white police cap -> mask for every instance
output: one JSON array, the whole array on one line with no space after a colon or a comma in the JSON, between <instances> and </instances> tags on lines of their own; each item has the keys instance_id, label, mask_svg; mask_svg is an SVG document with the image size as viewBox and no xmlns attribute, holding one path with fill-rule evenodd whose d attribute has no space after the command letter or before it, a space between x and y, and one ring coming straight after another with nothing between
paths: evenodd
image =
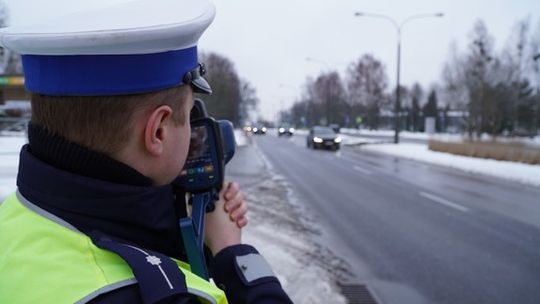
<instances>
[{"instance_id":1,"label":"white police cap","mask_svg":"<svg viewBox=\"0 0 540 304\"><path fill-rule=\"evenodd\" d=\"M204 73L204 65L198 64L197 43L204 30L211 24L215 14L215 7L207 0L136 0L96 10L82 12L31 25L7 27L0 30L0 45L21 54L25 76L25 85L30 92L48 95L64 95L85 96L134 94L161 90L183 84L191 84L196 92L211 93L211 88L203 77Z\"/></svg>"}]
</instances>

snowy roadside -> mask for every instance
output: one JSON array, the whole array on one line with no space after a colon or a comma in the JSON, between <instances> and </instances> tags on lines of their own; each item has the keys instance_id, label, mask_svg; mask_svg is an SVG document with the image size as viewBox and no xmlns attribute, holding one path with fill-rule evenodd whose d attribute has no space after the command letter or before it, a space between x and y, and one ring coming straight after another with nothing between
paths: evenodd
<instances>
[{"instance_id":1,"label":"snowy roadside","mask_svg":"<svg viewBox=\"0 0 540 304\"><path fill-rule=\"evenodd\" d=\"M500 161L488 159L484 159L455 155L447 153L433 151L429 150L426 144L402 143L397 145L393 144L365 145L360 148L362 150L372 151L415 160L438 165L454 168L468 172L486 175L495 177L519 182L525 184L540 187L540 165L533 165L507 161Z\"/></svg>"},{"instance_id":2,"label":"snowy roadside","mask_svg":"<svg viewBox=\"0 0 540 304\"><path fill-rule=\"evenodd\" d=\"M429 139L445 141L461 141L466 138L465 134L449 133L441 133L429 134L420 132L400 131L400 138L407 139L415 139L428 141ZM341 128L341 133L359 136L363 135L366 136L373 136L388 137L391 141L394 135L394 130L373 130L345 128ZM533 138L523 137L503 137L501 136L496 138L497 142L509 143L516 142L522 143L527 145L540 147L540 135ZM480 138L481 141L492 141L493 137L487 134L483 134Z\"/></svg>"},{"instance_id":3,"label":"snowy roadside","mask_svg":"<svg viewBox=\"0 0 540 304\"><path fill-rule=\"evenodd\" d=\"M307 237L311 231L299 221L299 211L290 203L291 193L282 177L273 175L254 187L246 190L250 208L249 215L249 225L244 229L243 242L255 246L270 264L282 285L294 303L301 304L333 303L337 304L346 303L344 298L338 291L335 281L337 274L329 272L333 262L336 258L325 256L325 250L320 248Z\"/></svg>"},{"instance_id":4,"label":"snowy roadside","mask_svg":"<svg viewBox=\"0 0 540 304\"><path fill-rule=\"evenodd\" d=\"M8 136L10 137L0 136L0 200L2 200L15 190L16 186L16 178L19 160L19 154L22 146L27 143L27 137L22 135L20 136Z\"/></svg>"},{"instance_id":5,"label":"snowy roadside","mask_svg":"<svg viewBox=\"0 0 540 304\"><path fill-rule=\"evenodd\" d=\"M250 145L249 136L237 129L235 133L237 144L240 149L230 165L228 177L232 180L237 180L242 177L256 183L240 184L246 194L249 205L249 223L243 232L243 242L255 246L271 265L276 275L294 303L301 304L333 303L338 304L346 302L339 292L336 283L341 260L322 248L311 240L310 235L316 232L303 219L309 218L308 211L300 207L291 188L283 177L276 174L270 163L256 145Z\"/></svg>"},{"instance_id":6,"label":"snowy roadside","mask_svg":"<svg viewBox=\"0 0 540 304\"><path fill-rule=\"evenodd\" d=\"M234 129L234 133L236 142L236 144L238 147L245 146L247 143L247 139L244 131L240 129Z\"/></svg>"},{"instance_id":7,"label":"snowy roadside","mask_svg":"<svg viewBox=\"0 0 540 304\"><path fill-rule=\"evenodd\" d=\"M389 139L393 138L394 134L394 130L375 130L359 129L345 128L341 128L341 133L355 135L378 136L384 137L388 137ZM425 133L401 131L399 134L401 138L414 139L419 139L426 140L430 139L430 135Z\"/></svg>"}]
</instances>

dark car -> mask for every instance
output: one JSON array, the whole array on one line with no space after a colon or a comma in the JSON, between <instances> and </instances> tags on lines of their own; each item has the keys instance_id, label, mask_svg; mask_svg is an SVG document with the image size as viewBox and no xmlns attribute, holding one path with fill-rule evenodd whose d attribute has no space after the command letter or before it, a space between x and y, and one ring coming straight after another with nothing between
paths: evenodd
<instances>
[{"instance_id":1,"label":"dark car","mask_svg":"<svg viewBox=\"0 0 540 304\"><path fill-rule=\"evenodd\" d=\"M316 149L319 148L329 149L336 150L340 149L340 145L342 140L334 131L332 128L328 127L318 126L314 126L310 131L307 137L307 147Z\"/></svg>"},{"instance_id":2,"label":"dark car","mask_svg":"<svg viewBox=\"0 0 540 304\"><path fill-rule=\"evenodd\" d=\"M329 127L334 130L335 133L340 133L340 126L337 124L330 124Z\"/></svg>"},{"instance_id":3,"label":"dark car","mask_svg":"<svg viewBox=\"0 0 540 304\"><path fill-rule=\"evenodd\" d=\"M257 125L252 128L252 132L255 134L262 134L262 135L266 134L267 130L267 128L265 126L261 125Z\"/></svg>"},{"instance_id":4,"label":"dark car","mask_svg":"<svg viewBox=\"0 0 540 304\"><path fill-rule=\"evenodd\" d=\"M295 130L295 128L290 125L286 124L283 124L278 127L278 136L286 135L291 136L294 134Z\"/></svg>"}]
</instances>

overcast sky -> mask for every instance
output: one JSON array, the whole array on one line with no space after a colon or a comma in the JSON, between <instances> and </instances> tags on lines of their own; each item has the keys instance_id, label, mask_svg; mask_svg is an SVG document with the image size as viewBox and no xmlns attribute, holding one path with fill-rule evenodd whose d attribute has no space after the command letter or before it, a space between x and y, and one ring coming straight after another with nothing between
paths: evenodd
<instances>
[{"instance_id":1,"label":"overcast sky","mask_svg":"<svg viewBox=\"0 0 540 304\"><path fill-rule=\"evenodd\" d=\"M396 31L389 21L378 19L353 17L356 11L384 14L391 16L398 22L413 14L443 12L445 17L413 20L404 27L402 38L402 67L401 84L409 85L417 81L426 87L439 80L443 64L447 57L450 44L455 40L462 49L466 46L467 36L475 21L480 18L485 21L499 48L508 40L512 28L517 21L527 17L531 18L533 31L540 34L540 2L536 0L411 0L407 1L389 0L370 1L358 0L216 0L217 13L215 21L200 42L200 49L219 53L228 57L234 62L239 74L254 85L261 100L260 110L264 118L273 119L280 108L289 106L299 94L307 76L316 76L319 72L337 69L343 76L347 64L367 53L372 53L386 65L391 86L395 86L396 60ZM42 1L34 0L2 0L9 6L12 24L43 16L45 12L61 11L65 12L129 1L125 0L97 0L89 1L55 0ZM306 61L308 56L314 61Z\"/></svg>"}]
</instances>

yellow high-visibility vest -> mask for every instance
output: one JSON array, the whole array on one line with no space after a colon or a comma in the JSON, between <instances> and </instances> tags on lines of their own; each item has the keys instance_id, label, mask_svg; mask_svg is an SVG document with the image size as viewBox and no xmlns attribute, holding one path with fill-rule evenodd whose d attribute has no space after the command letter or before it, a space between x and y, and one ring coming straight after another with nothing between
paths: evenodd
<instances>
[{"instance_id":1,"label":"yellow high-visibility vest","mask_svg":"<svg viewBox=\"0 0 540 304\"><path fill-rule=\"evenodd\" d=\"M34 205L17 192L9 196L0 206L0 303L86 303L103 293L137 283L133 273L128 264L115 253L102 249L94 245L90 238L59 218ZM188 264L174 260L185 276L188 292L198 297L202 303L226 304L227 300L224 292L211 283L190 272Z\"/></svg>"}]
</instances>

